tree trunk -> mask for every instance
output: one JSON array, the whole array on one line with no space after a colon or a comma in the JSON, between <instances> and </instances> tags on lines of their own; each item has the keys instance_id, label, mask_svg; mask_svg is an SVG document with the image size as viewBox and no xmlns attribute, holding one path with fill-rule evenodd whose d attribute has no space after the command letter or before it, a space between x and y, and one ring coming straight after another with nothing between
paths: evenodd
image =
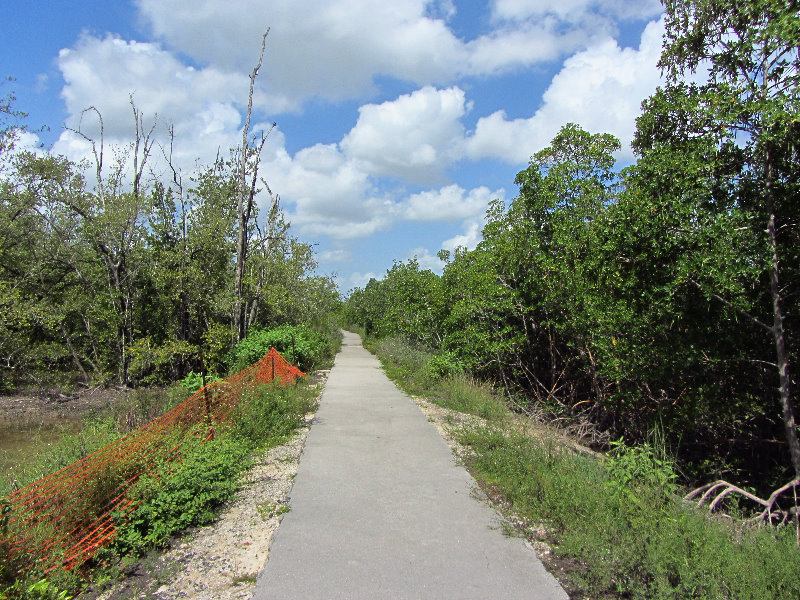
<instances>
[{"instance_id":1,"label":"tree trunk","mask_svg":"<svg viewBox=\"0 0 800 600\"><path fill-rule=\"evenodd\" d=\"M248 236L247 230L250 213L248 203L253 201L247 181L247 162L250 151L250 146L248 140L252 109L255 80L262 64L267 36L269 32L269 27L262 37L262 44L259 59L250 76L250 83L247 112L243 133L237 188L237 218L238 230L236 250L237 257L236 262L234 284L234 324L236 340L240 341L245 337L246 329L245 311L246 307L243 296L243 281L246 259Z\"/></svg>"},{"instance_id":2,"label":"tree trunk","mask_svg":"<svg viewBox=\"0 0 800 600\"><path fill-rule=\"evenodd\" d=\"M765 185L765 197L768 216L768 224L767 229L768 239L772 253L770 269L770 290L772 298L773 312L773 336L775 344L779 379L779 394L786 436L792 463L796 476L800 478L800 440L798 440L797 427L791 387L791 380L789 359L785 343L782 308L782 300L779 282L779 259L776 226L774 194L773 188L774 176L774 169L770 150L768 146L764 151Z\"/></svg>"}]
</instances>

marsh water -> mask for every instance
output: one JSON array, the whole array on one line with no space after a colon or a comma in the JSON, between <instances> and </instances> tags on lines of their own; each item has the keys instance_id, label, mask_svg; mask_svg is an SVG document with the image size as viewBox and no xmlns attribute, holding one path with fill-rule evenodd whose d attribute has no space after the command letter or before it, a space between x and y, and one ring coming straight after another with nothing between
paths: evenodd
<instances>
[{"instance_id":1,"label":"marsh water","mask_svg":"<svg viewBox=\"0 0 800 600\"><path fill-rule=\"evenodd\" d=\"M26 417L21 417L17 415L10 417L0 414L0 477L7 478L14 471L12 470L28 460L32 454L37 453L51 444L58 442L65 434L74 433L80 430L82 419L77 415L63 415L51 416L41 415Z\"/></svg>"}]
</instances>

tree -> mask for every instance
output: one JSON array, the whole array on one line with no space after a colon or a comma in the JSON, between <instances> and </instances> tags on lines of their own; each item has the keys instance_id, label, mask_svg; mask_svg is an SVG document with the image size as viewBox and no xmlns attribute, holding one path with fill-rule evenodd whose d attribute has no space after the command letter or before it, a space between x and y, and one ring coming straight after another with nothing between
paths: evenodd
<instances>
[{"instance_id":1,"label":"tree","mask_svg":"<svg viewBox=\"0 0 800 600\"><path fill-rule=\"evenodd\" d=\"M766 287L770 301L771 317L767 322L751 314L749 318L762 325L774 342L782 418L794 472L800 478L800 452L792 386L796 349L793 344L797 319L787 319L786 302L797 293L797 279L790 276L797 255L798 207L796 199L798 164L797 144L800 103L797 86L800 81L800 22L797 2L782 0L669 0L665 3L666 13L665 47L660 64L667 74L670 94L681 86L681 79L690 74L707 71L707 83L680 87L682 105L695 117L689 124L689 133L715 138L720 149L740 157L742 167L729 175L729 181L738 188L741 205L751 211L758 221L756 226L764 232L769 258ZM723 302L731 302L713 290L703 288L706 294Z\"/></svg>"},{"instance_id":2,"label":"tree","mask_svg":"<svg viewBox=\"0 0 800 600\"><path fill-rule=\"evenodd\" d=\"M521 188L507 212L499 203L492 207L478 252L488 252L498 291L487 287L486 298L494 298L494 318L496 363L504 382L514 381L521 384L533 398L550 405L574 405L582 399L589 384L582 374L586 363L594 375L593 356L589 343L596 325L592 312L594 302L591 267L597 251L594 240L594 224L613 199L615 177L613 152L619 148L619 142L609 134L590 134L574 124L566 124L548 146L534 155L527 169L518 173L515 181Z\"/></svg>"},{"instance_id":3,"label":"tree","mask_svg":"<svg viewBox=\"0 0 800 600\"><path fill-rule=\"evenodd\" d=\"M242 135L242 144L238 153L238 166L236 195L237 209L237 230L236 261L234 281L234 326L237 341L241 341L246 334L247 322L247 308L244 296L244 282L250 234L251 220L257 212L255 203L257 188L261 152L268 136L276 124L274 122L267 132L262 134L258 143L249 139L255 81L262 64L269 27L262 36L261 50L258 61L250 75L250 84L246 117Z\"/></svg>"}]
</instances>

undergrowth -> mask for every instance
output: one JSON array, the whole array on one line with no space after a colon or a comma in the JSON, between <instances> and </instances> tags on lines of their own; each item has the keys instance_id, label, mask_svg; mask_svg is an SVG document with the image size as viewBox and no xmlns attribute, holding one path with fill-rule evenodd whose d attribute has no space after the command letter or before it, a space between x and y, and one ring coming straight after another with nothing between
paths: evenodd
<instances>
[{"instance_id":1,"label":"undergrowth","mask_svg":"<svg viewBox=\"0 0 800 600\"><path fill-rule=\"evenodd\" d=\"M303 378L291 387L275 383L257 386L246 395L228 423L216 426L214 438L204 442L204 436L192 437L182 443L180 460L161 463L139 480L129 494L139 506L126 515L116 514L117 537L112 545L100 551L86 567L95 577L104 571L113 573L119 561L138 557L168 544L170 538L191 527L207 524L214 520L219 509L239 488L240 475L251 465L250 456L284 442L301 425L306 414L313 409L316 402L316 390ZM86 584L82 574L57 570L45 576L27 561L16 565L3 552L6 544L0 544L0 600L22 600L67 598ZM72 462L115 440L120 432L119 414L100 420L89 421L80 434L66 437L31 469L31 476ZM0 516L0 541L6 538L8 524L7 511Z\"/></svg>"},{"instance_id":2,"label":"undergrowth","mask_svg":"<svg viewBox=\"0 0 800 600\"><path fill-rule=\"evenodd\" d=\"M214 520L219 507L239 489L239 475L251 466L249 458L254 452L262 452L285 441L301 424L306 413L312 410L316 401L315 390L301 380L296 385L288 387L275 383L258 386L246 395L227 427L218 428L214 439L204 443L198 438L186 446L179 463L165 463L149 476L139 481L132 494L141 503L132 513L119 519L118 536L109 551L121 556L141 556L151 549L163 547L172 536L190 527L205 525Z\"/></svg>"},{"instance_id":3,"label":"undergrowth","mask_svg":"<svg viewBox=\"0 0 800 600\"><path fill-rule=\"evenodd\" d=\"M478 384L459 372L434 373L430 367L434 356L395 339L367 341L365 345L379 356L388 375L410 394L423 395L444 407L484 417L485 426L463 428L456 437L472 451L467 464L484 487L503 499L506 506L532 528L522 533L533 537L543 524L546 538L561 566L567 568L566 582L576 597L629 598L636 600L723 599L771 600L800 598L800 578L796 577L800 556L793 528L773 529L748 526L708 516L681 500L674 466L656 435L651 443L631 448L615 441L606 460L576 454L553 437L535 437L520 431L518 417L504 406L502 396L484 384Z\"/></svg>"}]
</instances>

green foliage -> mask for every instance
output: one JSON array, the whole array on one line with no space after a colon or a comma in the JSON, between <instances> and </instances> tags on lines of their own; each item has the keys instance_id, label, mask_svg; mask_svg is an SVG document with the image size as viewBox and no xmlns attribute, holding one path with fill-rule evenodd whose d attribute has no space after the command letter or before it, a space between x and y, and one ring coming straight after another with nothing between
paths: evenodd
<instances>
[{"instance_id":1,"label":"green foliage","mask_svg":"<svg viewBox=\"0 0 800 600\"><path fill-rule=\"evenodd\" d=\"M154 473L141 479L132 491L132 497L141 503L135 510L118 523L118 535L112 547L118 554L137 556L152 548L162 548L172 534L190 527L209 523L215 518L217 508L240 488L237 476L248 464L247 457L249 449L229 436L203 443L199 441L183 443L183 452L180 464L166 463Z\"/></svg>"},{"instance_id":2,"label":"green foliage","mask_svg":"<svg viewBox=\"0 0 800 600\"><path fill-rule=\"evenodd\" d=\"M492 421L500 421L509 416L510 412L504 400L495 389L485 383L480 383L471 378L461 375L443 377L433 388L432 400L446 408L474 415Z\"/></svg>"},{"instance_id":3,"label":"green foliage","mask_svg":"<svg viewBox=\"0 0 800 600\"><path fill-rule=\"evenodd\" d=\"M272 329L251 328L247 336L232 349L228 355L228 363L232 372L236 372L249 366L264 357L273 346L282 354L288 361L299 366L303 370L310 370L316 365L331 359L335 353L334 343L323 335L315 332L304 326L283 325Z\"/></svg>"},{"instance_id":4,"label":"green foliage","mask_svg":"<svg viewBox=\"0 0 800 600\"><path fill-rule=\"evenodd\" d=\"M454 376L464 373L464 364L455 353L446 351L440 351L430 357L427 364L428 373L433 378L442 378L448 376Z\"/></svg>"},{"instance_id":5,"label":"green foliage","mask_svg":"<svg viewBox=\"0 0 800 600\"><path fill-rule=\"evenodd\" d=\"M442 341L441 323L445 313L445 308L440 291L440 279L429 270L421 270L417 259L412 259L404 263L395 262L382 281L372 279L363 290L352 290L344 311L346 321L363 326L367 336L384 337L404 337L416 345L438 349Z\"/></svg>"},{"instance_id":6,"label":"green foliage","mask_svg":"<svg viewBox=\"0 0 800 600\"><path fill-rule=\"evenodd\" d=\"M296 385L287 387L279 384L269 384L257 387L249 393L249 397L240 406L233 418L234 424L232 435L247 447L257 447L267 445L274 445L281 442L300 426L306 414L314 409L315 401L315 390L305 382L299 381Z\"/></svg>"},{"instance_id":7,"label":"green foliage","mask_svg":"<svg viewBox=\"0 0 800 600\"><path fill-rule=\"evenodd\" d=\"M365 347L376 354L380 360L388 376L396 381L408 394L423 394L429 390L433 381L431 371L428 367L432 355L428 352L415 348L404 339L395 337L378 340L367 340Z\"/></svg>"},{"instance_id":8,"label":"green foliage","mask_svg":"<svg viewBox=\"0 0 800 600\"><path fill-rule=\"evenodd\" d=\"M202 388L204 379L202 373L196 373L193 370L182 379L180 383L189 394L193 394ZM220 381L219 377L215 375L205 375L205 385Z\"/></svg>"},{"instance_id":9,"label":"green foliage","mask_svg":"<svg viewBox=\"0 0 800 600\"><path fill-rule=\"evenodd\" d=\"M225 372L225 358L236 338L233 329L236 223L235 205L229 200L236 195L236 160L219 159L187 183L177 180L145 182L142 174L151 140L140 139L135 159L130 150L105 153L114 157L95 169L43 151L10 153L22 114L13 108L13 97L0 99L0 236L4 241L0 253L0 389L10 390L19 385L72 382L165 385L201 368L201 355L209 371ZM263 327L278 323L326 324L329 314L338 308L338 294L333 278L313 274L318 269L312 246L293 237L277 203L266 216L265 228L256 227L258 208L251 213L240 303L249 325ZM136 129L144 123L140 112Z\"/></svg>"},{"instance_id":10,"label":"green foliage","mask_svg":"<svg viewBox=\"0 0 800 600\"><path fill-rule=\"evenodd\" d=\"M395 338L387 338L375 343L367 343L367 347L376 353L389 377L409 393L430 397L435 402L446 408L475 415L485 419L494 421L501 420L509 415L509 410L504 400L490 384L480 383L463 373L457 359L449 353L432 354L416 349L403 339Z\"/></svg>"},{"instance_id":11,"label":"green foliage","mask_svg":"<svg viewBox=\"0 0 800 600\"><path fill-rule=\"evenodd\" d=\"M162 464L152 473L140 479L132 491L132 497L142 502L133 512L118 519L118 535L111 548L112 553L122 556L139 556L151 549L163 547L171 537L190 527L205 525L214 520L219 509L240 487L239 475L250 466L249 456L254 452L262 451L283 441L300 426L305 415L314 408L316 392L311 386L301 383L295 386L261 385L252 390L235 411L230 424L216 429L214 440L203 442L204 436L192 437L181 445L181 461Z\"/></svg>"},{"instance_id":12,"label":"green foliage","mask_svg":"<svg viewBox=\"0 0 800 600\"><path fill-rule=\"evenodd\" d=\"M129 372L132 377L144 384L151 385L163 385L173 382L178 378L179 366L186 363L197 355L197 348L188 342L181 340L168 340L159 345L154 345L149 337L135 341L129 348L130 362Z\"/></svg>"},{"instance_id":13,"label":"green foliage","mask_svg":"<svg viewBox=\"0 0 800 600\"><path fill-rule=\"evenodd\" d=\"M623 495L629 500L636 503L640 502L636 495L636 490L641 489L658 490L663 491L666 498L670 498L678 491L675 482L677 478L674 467L674 460L667 456L663 448L655 448L649 443L636 446L626 446L621 438L611 443L611 456L606 462L606 467L609 477L609 485L612 489L613 493Z\"/></svg>"},{"instance_id":14,"label":"green foliage","mask_svg":"<svg viewBox=\"0 0 800 600\"><path fill-rule=\"evenodd\" d=\"M11 520L11 504L6 500L0 497L0 600L66 600L73 597L66 590L75 588L78 583L78 577L68 573L57 573L46 579L42 578L44 574L37 568L35 556L14 550L9 536L13 536L13 524ZM44 542L52 538L52 529L44 525L31 534Z\"/></svg>"},{"instance_id":15,"label":"green foliage","mask_svg":"<svg viewBox=\"0 0 800 600\"><path fill-rule=\"evenodd\" d=\"M6 590L0 590L0 600L68 600L74 597L65 590L58 589L56 585L45 579L41 579L30 584L26 583L18 582Z\"/></svg>"}]
</instances>

